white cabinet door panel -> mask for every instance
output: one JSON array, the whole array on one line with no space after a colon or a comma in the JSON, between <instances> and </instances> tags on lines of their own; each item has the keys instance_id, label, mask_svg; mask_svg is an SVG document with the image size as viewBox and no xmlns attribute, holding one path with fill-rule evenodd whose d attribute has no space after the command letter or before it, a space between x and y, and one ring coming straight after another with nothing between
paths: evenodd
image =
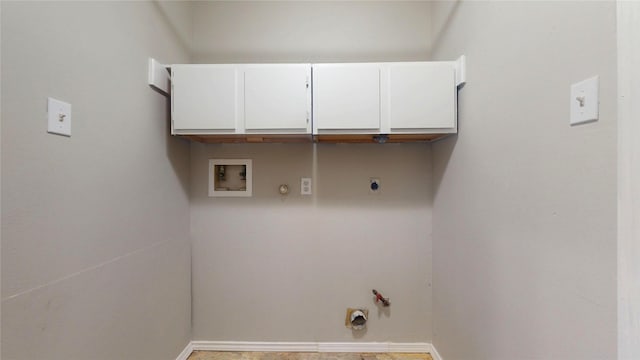
<instances>
[{"instance_id":1,"label":"white cabinet door panel","mask_svg":"<svg viewBox=\"0 0 640 360\"><path fill-rule=\"evenodd\" d=\"M177 65L172 67L172 94L173 106L172 110L173 126L175 130L198 130L202 129L221 130L232 130L236 129L237 105L237 71L235 66L223 65Z\"/></svg>"},{"instance_id":2,"label":"white cabinet door panel","mask_svg":"<svg viewBox=\"0 0 640 360\"><path fill-rule=\"evenodd\" d=\"M380 125L380 66L376 64L321 64L313 66L313 117L316 129L326 130L341 129L379 129Z\"/></svg>"},{"instance_id":3,"label":"white cabinet door panel","mask_svg":"<svg viewBox=\"0 0 640 360\"><path fill-rule=\"evenodd\" d=\"M455 72L452 63L442 62L432 62L430 63L409 63L405 64L399 63L391 64L389 68L390 124L391 129L424 129L451 128L455 127L456 98Z\"/></svg>"},{"instance_id":4,"label":"white cabinet door panel","mask_svg":"<svg viewBox=\"0 0 640 360\"><path fill-rule=\"evenodd\" d=\"M282 129L303 130L310 129L310 91L309 87L310 77L310 64L286 64L284 65L262 65L248 66L244 72L245 100L245 126L246 130Z\"/></svg>"}]
</instances>

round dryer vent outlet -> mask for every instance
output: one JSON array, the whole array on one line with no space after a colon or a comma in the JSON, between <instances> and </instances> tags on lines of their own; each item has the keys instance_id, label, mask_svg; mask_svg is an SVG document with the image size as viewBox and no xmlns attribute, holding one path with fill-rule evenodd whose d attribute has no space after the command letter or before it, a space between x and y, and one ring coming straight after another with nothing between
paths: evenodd
<instances>
[{"instance_id":1,"label":"round dryer vent outlet","mask_svg":"<svg viewBox=\"0 0 640 360\"><path fill-rule=\"evenodd\" d=\"M368 316L368 310L361 308L348 308L345 321L345 326L354 330L360 330L365 329Z\"/></svg>"}]
</instances>

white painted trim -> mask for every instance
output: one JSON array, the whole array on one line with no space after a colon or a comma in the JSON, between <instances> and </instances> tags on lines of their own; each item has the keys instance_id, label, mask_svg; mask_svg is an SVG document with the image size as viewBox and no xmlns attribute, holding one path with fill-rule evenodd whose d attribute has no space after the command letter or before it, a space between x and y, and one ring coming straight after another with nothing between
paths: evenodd
<instances>
[{"instance_id":1,"label":"white painted trim","mask_svg":"<svg viewBox=\"0 0 640 360\"><path fill-rule=\"evenodd\" d=\"M284 352L317 352L374 353L396 352L401 353L429 353L434 360L443 360L440 356L433 345L429 343L404 343L382 342L285 342L249 342L227 341L191 341L185 348L176 360L186 360L193 351L237 351Z\"/></svg>"},{"instance_id":2,"label":"white painted trim","mask_svg":"<svg viewBox=\"0 0 640 360\"><path fill-rule=\"evenodd\" d=\"M466 56L462 54L454 63L455 72L456 86L460 87L466 84Z\"/></svg>"},{"instance_id":3,"label":"white painted trim","mask_svg":"<svg viewBox=\"0 0 640 360\"><path fill-rule=\"evenodd\" d=\"M341 342L337 343L318 343L318 352L325 352L329 353L333 352L354 353L362 352L371 353L381 353L388 352L389 348L388 343L369 342L361 343L354 343Z\"/></svg>"},{"instance_id":4,"label":"white painted trim","mask_svg":"<svg viewBox=\"0 0 640 360\"><path fill-rule=\"evenodd\" d=\"M428 352L430 353L433 348L432 344L428 343L388 343L388 352L399 353L424 353Z\"/></svg>"},{"instance_id":5,"label":"white painted trim","mask_svg":"<svg viewBox=\"0 0 640 360\"><path fill-rule=\"evenodd\" d=\"M618 94L618 232L617 249L617 318L618 322L617 337L617 360L640 359L640 324L637 320L640 316L640 256L640 185L640 114L640 70L637 65L640 60L640 3L633 1L619 1L617 3L617 36Z\"/></svg>"},{"instance_id":6,"label":"white painted trim","mask_svg":"<svg viewBox=\"0 0 640 360\"><path fill-rule=\"evenodd\" d=\"M152 58L148 58L148 84L153 88L162 93L163 95L168 96L170 93L170 79L167 67L156 60Z\"/></svg>"},{"instance_id":7,"label":"white painted trim","mask_svg":"<svg viewBox=\"0 0 640 360\"><path fill-rule=\"evenodd\" d=\"M189 342L183 350L178 356L176 359L177 360L187 360L193 351L193 347L192 343L194 342Z\"/></svg>"},{"instance_id":8,"label":"white painted trim","mask_svg":"<svg viewBox=\"0 0 640 360\"><path fill-rule=\"evenodd\" d=\"M433 344L429 344L430 349L425 352L428 352L430 354L433 360L443 360L442 358Z\"/></svg>"},{"instance_id":9,"label":"white painted trim","mask_svg":"<svg viewBox=\"0 0 640 360\"><path fill-rule=\"evenodd\" d=\"M192 341L193 348L194 350L215 351L241 351L282 352L317 352L318 347L316 343L298 342L247 342L225 341Z\"/></svg>"}]
</instances>

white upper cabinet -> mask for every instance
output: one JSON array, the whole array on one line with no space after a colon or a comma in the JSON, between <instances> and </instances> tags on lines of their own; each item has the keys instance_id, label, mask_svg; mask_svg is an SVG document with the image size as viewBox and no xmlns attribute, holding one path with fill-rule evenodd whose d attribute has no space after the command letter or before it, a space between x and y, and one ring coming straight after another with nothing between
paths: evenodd
<instances>
[{"instance_id":1,"label":"white upper cabinet","mask_svg":"<svg viewBox=\"0 0 640 360\"><path fill-rule=\"evenodd\" d=\"M290 135L295 139L296 135L423 134L445 134L457 132L457 85L464 81L464 58L460 61L320 64L243 64L199 65L172 65L172 133L182 135Z\"/></svg>"},{"instance_id":2,"label":"white upper cabinet","mask_svg":"<svg viewBox=\"0 0 640 360\"><path fill-rule=\"evenodd\" d=\"M388 67L389 75L389 120L390 132L418 132L424 129L454 129L456 125L456 94L455 71L452 62L420 62L418 63L390 63Z\"/></svg>"},{"instance_id":3,"label":"white upper cabinet","mask_svg":"<svg viewBox=\"0 0 640 360\"><path fill-rule=\"evenodd\" d=\"M360 134L375 133L388 134L451 133L456 132L456 95L455 62L393 62L388 63L320 64L313 64L313 118L314 134Z\"/></svg>"},{"instance_id":4,"label":"white upper cabinet","mask_svg":"<svg viewBox=\"0 0 640 360\"><path fill-rule=\"evenodd\" d=\"M319 133L323 130L367 130L374 132L380 128L381 120L380 97L380 65L376 64L313 64L313 109L314 133Z\"/></svg>"},{"instance_id":5,"label":"white upper cabinet","mask_svg":"<svg viewBox=\"0 0 640 360\"><path fill-rule=\"evenodd\" d=\"M266 130L276 130L306 133L311 133L311 91L310 87L311 75L311 66L307 64L271 64L267 65L247 65L244 71L244 125L247 132Z\"/></svg>"},{"instance_id":6,"label":"white upper cabinet","mask_svg":"<svg viewBox=\"0 0 640 360\"><path fill-rule=\"evenodd\" d=\"M188 133L194 130L204 131L214 129L230 132L235 130L238 116L237 99L238 95L237 88L238 71L234 65L173 65L172 70L172 121L174 133Z\"/></svg>"}]
</instances>

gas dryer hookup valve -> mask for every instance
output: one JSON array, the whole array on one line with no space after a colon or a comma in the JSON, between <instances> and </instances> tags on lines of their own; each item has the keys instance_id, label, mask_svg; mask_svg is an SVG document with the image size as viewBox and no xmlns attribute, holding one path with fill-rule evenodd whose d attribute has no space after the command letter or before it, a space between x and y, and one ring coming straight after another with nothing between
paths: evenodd
<instances>
[{"instance_id":1,"label":"gas dryer hookup valve","mask_svg":"<svg viewBox=\"0 0 640 360\"><path fill-rule=\"evenodd\" d=\"M377 290L373 289L372 291L376 298L376 303L381 302L382 302L383 306L386 307L390 306L390 303L389 298L384 298L381 293L380 294Z\"/></svg>"}]
</instances>

